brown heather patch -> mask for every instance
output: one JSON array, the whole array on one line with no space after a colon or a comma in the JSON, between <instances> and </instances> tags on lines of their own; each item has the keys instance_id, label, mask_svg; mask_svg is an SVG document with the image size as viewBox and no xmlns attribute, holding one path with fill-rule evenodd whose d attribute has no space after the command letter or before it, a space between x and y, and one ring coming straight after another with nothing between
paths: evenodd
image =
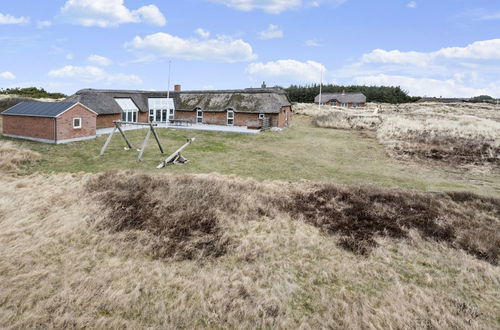
<instances>
[{"instance_id":1,"label":"brown heather patch","mask_svg":"<svg viewBox=\"0 0 500 330\"><path fill-rule=\"evenodd\" d=\"M376 236L399 239L408 238L411 230L417 230L424 238L440 242L447 242L450 246L464 250L495 265L499 263L500 251L500 199L487 198L468 193L449 193L443 196L436 196L415 192L383 189L370 186L342 186L334 184L318 184L307 192L299 191L293 194L294 205L291 209L294 217L299 217L328 233L341 235L340 246L356 253L365 255L378 245L375 240Z\"/></svg>"},{"instance_id":2,"label":"brown heather patch","mask_svg":"<svg viewBox=\"0 0 500 330\"><path fill-rule=\"evenodd\" d=\"M218 189L205 190L206 195L204 202L198 199L200 192L195 190L196 186L185 182L185 178L177 181L167 177L154 177L143 174L122 173L118 174L107 173L93 178L87 185L87 189L93 194L92 198L99 200L104 206L108 216L97 226L101 229L106 229L112 232L131 232L126 237L132 240L139 240L141 244L146 245L154 258L172 258L180 260L200 259L220 256L226 253L229 241L220 223L219 217L213 208L209 208L208 200L221 200ZM134 231L146 232L146 239L141 235L134 235Z\"/></svg>"},{"instance_id":3,"label":"brown heather patch","mask_svg":"<svg viewBox=\"0 0 500 330\"><path fill-rule=\"evenodd\" d=\"M252 180L228 179L217 176L168 176L140 174L132 172L109 172L93 178L86 186L93 199L101 202L107 214L98 227L115 233L140 231L147 234L147 240L131 233L126 239L134 239L147 246L155 258L195 259L223 256L232 244L226 233L228 226L237 221L253 221L265 218L283 217L292 219L303 220L327 233L340 236L339 246L356 254L367 255L377 246L377 237L386 237L399 240L408 238L412 230L418 231L423 238L438 242L444 242L457 249L461 249L494 265L498 264L500 253L500 200L463 193L451 193L441 196L409 191L383 189L371 186L348 186L333 184L316 184L300 183L293 185L258 183Z\"/></svg>"}]
</instances>

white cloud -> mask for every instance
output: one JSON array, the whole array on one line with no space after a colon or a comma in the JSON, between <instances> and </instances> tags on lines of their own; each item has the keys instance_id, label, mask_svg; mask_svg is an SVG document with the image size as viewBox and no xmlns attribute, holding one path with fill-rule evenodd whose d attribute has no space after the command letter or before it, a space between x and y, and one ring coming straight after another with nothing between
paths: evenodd
<instances>
[{"instance_id":1,"label":"white cloud","mask_svg":"<svg viewBox=\"0 0 500 330\"><path fill-rule=\"evenodd\" d=\"M202 88L202 90L215 90L215 87L212 85L204 85Z\"/></svg>"},{"instance_id":2,"label":"white cloud","mask_svg":"<svg viewBox=\"0 0 500 330\"><path fill-rule=\"evenodd\" d=\"M326 72L326 68L323 64L313 61L300 62L300 61L290 59L286 60L281 60L264 63L252 63L247 66L246 73L251 76L256 78L273 79L277 79L285 83L314 83L320 81L321 71Z\"/></svg>"},{"instance_id":3,"label":"white cloud","mask_svg":"<svg viewBox=\"0 0 500 330\"><path fill-rule=\"evenodd\" d=\"M8 71L0 73L0 77L7 80L12 80L16 79L16 76L11 72Z\"/></svg>"},{"instance_id":4,"label":"white cloud","mask_svg":"<svg viewBox=\"0 0 500 330\"><path fill-rule=\"evenodd\" d=\"M283 30L278 26L276 25L270 24L266 30L259 32L259 38L263 40L275 39L279 38L283 38L284 34Z\"/></svg>"},{"instance_id":5,"label":"white cloud","mask_svg":"<svg viewBox=\"0 0 500 330\"><path fill-rule=\"evenodd\" d=\"M411 9L415 9L417 7L417 3L414 1L410 1L407 5L407 7Z\"/></svg>"},{"instance_id":6,"label":"white cloud","mask_svg":"<svg viewBox=\"0 0 500 330\"><path fill-rule=\"evenodd\" d=\"M41 29L52 26L52 22L48 20L43 20L45 21L38 21L37 24L37 28L40 29Z\"/></svg>"},{"instance_id":7,"label":"white cloud","mask_svg":"<svg viewBox=\"0 0 500 330\"><path fill-rule=\"evenodd\" d=\"M312 40L307 40L305 43L306 46L311 47L319 47L321 46L317 40L315 39L310 39Z\"/></svg>"},{"instance_id":8,"label":"white cloud","mask_svg":"<svg viewBox=\"0 0 500 330\"><path fill-rule=\"evenodd\" d=\"M378 63L407 64L411 64L419 66L426 66L430 64L434 57L432 54L417 52L413 51L407 52L402 52L398 50L387 51L380 49L376 49L371 52L362 56L361 61L363 63Z\"/></svg>"},{"instance_id":9,"label":"white cloud","mask_svg":"<svg viewBox=\"0 0 500 330\"><path fill-rule=\"evenodd\" d=\"M111 60L108 58L103 56L92 54L94 55L90 55L87 59L88 62L101 66L108 66L112 64L112 60Z\"/></svg>"},{"instance_id":10,"label":"white cloud","mask_svg":"<svg viewBox=\"0 0 500 330\"><path fill-rule=\"evenodd\" d=\"M24 24L29 23L30 20L29 17L15 17L11 15L7 14L4 14L0 13L0 24Z\"/></svg>"},{"instance_id":11,"label":"white cloud","mask_svg":"<svg viewBox=\"0 0 500 330\"><path fill-rule=\"evenodd\" d=\"M89 83L94 83L101 82L111 84L119 83L123 85L135 85L143 83L142 79L136 75L119 73L115 74L109 73L98 67L92 66L73 66L69 65L58 69L51 70L48 74L49 77L56 78L70 78Z\"/></svg>"},{"instance_id":12,"label":"white cloud","mask_svg":"<svg viewBox=\"0 0 500 330\"><path fill-rule=\"evenodd\" d=\"M73 60L74 59L74 55L71 53L69 53L64 57L68 60Z\"/></svg>"},{"instance_id":13,"label":"white cloud","mask_svg":"<svg viewBox=\"0 0 500 330\"><path fill-rule=\"evenodd\" d=\"M196 35L197 34L200 37L204 39L208 39L210 36L211 35L210 32L205 30L201 28L199 28L194 31Z\"/></svg>"},{"instance_id":14,"label":"white cloud","mask_svg":"<svg viewBox=\"0 0 500 330\"><path fill-rule=\"evenodd\" d=\"M141 21L145 22L152 25L159 26L165 26L167 22L166 18L165 17L156 5L148 5L142 7L137 10L132 12L133 14L137 14L141 19Z\"/></svg>"},{"instance_id":15,"label":"white cloud","mask_svg":"<svg viewBox=\"0 0 500 330\"><path fill-rule=\"evenodd\" d=\"M209 0L216 3L224 4L229 7L237 10L242 11L262 10L268 13L274 14L278 14L287 10L297 9L303 7L318 7L324 2L329 3L335 5L340 5L348 0L277 0Z\"/></svg>"},{"instance_id":16,"label":"white cloud","mask_svg":"<svg viewBox=\"0 0 500 330\"><path fill-rule=\"evenodd\" d=\"M232 63L237 62L241 62L254 60L257 56L254 52L250 44L240 39L236 40L227 36L219 36L215 39L200 40L195 38L191 39L184 39L165 33L159 32L142 38L137 36L130 42L125 45L129 49L139 52L141 54L149 54L142 60L147 60L152 59L158 56L163 57L178 58L190 60L201 60Z\"/></svg>"},{"instance_id":17,"label":"white cloud","mask_svg":"<svg viewBox=\"0 0 500 330\"><path fill-rule=\"evenodd\" d=\"M478 41L471 44L465 47L454 47L444 48L436 52L436 56L441 56L447 58L475 59L492 60L500 60L500 39L491 39L493 40Z\"/></svg>"},{"instance_id":18,"label":"white cloud","mask_svg":"<svg viewBox=\"0 0 500 330\"><path fill-rule=\"evenodd\" d=\"M361 63L376 63L409 64L420 66L426 66L438 59L464 59L487 60L500 60L500 39L491 39L493 40L478 41L464 47L455 47L443 48L437 51L429 53L412 51L404 52L397 50L388 51L380 49L377 49L369 53L362 56Z\"/></svg>"},{"instance_id":19,"label":"white cloud","mask_svg":"<svg viewBox=\"0 0 500 330\"><path fill-rule=\"evenodd\" d=\"M103 27L115 27L121 24L130 23L138 23L142 22L157 26L164 26L166 23L166 18L155 5L150 5L144 6L136 10L130 10L124 4L124 0L68 0L61 9L61 16L65 22L73 24L82 25L88 27L94 26Z\"/></svg>"}]
</instances>

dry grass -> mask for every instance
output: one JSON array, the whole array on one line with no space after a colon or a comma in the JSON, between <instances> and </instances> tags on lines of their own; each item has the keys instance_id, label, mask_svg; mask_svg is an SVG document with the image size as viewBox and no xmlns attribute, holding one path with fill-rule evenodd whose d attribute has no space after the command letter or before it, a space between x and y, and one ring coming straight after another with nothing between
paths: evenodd
<instances>
[{"instance_id":1,"label":"dry grass","mask_svg":"<svg viewBox=\"0 0 500 330\"><path fill-rule=\"evenodd\" d=\"M471 116L449 116L445 118L428 117L424 118L416 117L411 118L400 116L396 116L385 119L378 131L378 139L392 154L424 159L434 159L457 165L468 164L480 165L487 164L500 167L500 122Z\"/></svg>"},{"instance_id":2,"label":"dry grass","mask_svg":"<svg viewBox=\"0 0 500 330\"><path fill-rule=\"evenodd\" d=\"M480 329L498 327L500 268L465 252L459 237L468 237L477 244L486 226L493 239L498 239L498 201L465 194L458 194L434 198L421 194L364 187L300 183L260 182L216 175L164 176L130 172L112 172L102 175L34 175L26 177L0 176L0 327L5 328L222 328L397 328L401 329L430 328ZM354 250L351 243L344 243L360 230L371 233L376 246L364 257L341 248ZM198 209L210 214L209 228L218 228L215 235L186 218ZM228 240L223 253L211 254L213 244L221 243L221 236ZM419 225L420 213L426 213L430 231ZM452 240L434 238L444 231ZM140 203L129 199L129 194L139 198ZM314 203L316 213L304 203ZM487 251L494 242L483 243ZM153 247L166 252L156 255ZM170 240L180 246L172 248Z\"/></svg>"},{"instance_id":3,"label":"dry grass","mask_svg":"<svg viewBox=\"0 0 500 330\"><path fill-rule=\"evenodd\" d=\"M353 111L341 110L334 110L336 111L331 111L322 115L315 116L313 120L314 126L325 128L347 129L364 130L362 129L371 130L376 130L383 122L382 118L378 115Z\"/></svg>"},{"instance_id":4,"label":"dry grass","mask_svg":"<svg viewBox=\"0 0 500 330\"><path fill-rule=\"evenodd\" d=\"M7 172L12 173L18 171L20 166L32 164L41 158L40 154L27 149L22 149L10 142L0 141L0 172Z\"/></svg>"},{"instance_id":5,"label":"dry grass","mask_svg":"<svg viewBox=\"0 0 500 330\"><path fill-rule=\"evenodd\" d=\"M378 139L392 156L425 160L439 161L448 165L458 166L467 165L488 165L496 169L500 168L500 108L494 105L486 104L450 104L425 103L421 104L387 105L370 104L365 108L358 110L347 110L336 107L323 107L320 113L314 105L298 105L299 112L315 116L313 120L316 126L320 127L361 130L362 129L377 130Z\"/></svg>"}]
</instances>

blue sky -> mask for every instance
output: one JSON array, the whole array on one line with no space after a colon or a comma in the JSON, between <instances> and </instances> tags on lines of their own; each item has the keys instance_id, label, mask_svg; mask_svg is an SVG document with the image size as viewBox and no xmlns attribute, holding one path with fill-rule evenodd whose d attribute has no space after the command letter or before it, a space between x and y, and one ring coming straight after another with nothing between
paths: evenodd
<instances>
[{"instance_id":1,"label":"blue sky","mask_svg":"<svg viewBox=\"0 0 500 330\"><path fill-rule=\"evenodd\" d=\"M257 87L264 81L269 85L309 84L319 81L322 70L325 83L381 85L400 85L413 95L428 96L470 96L485 94L500 97L500 1L482 0L317 0L184 0L180 1L140 0L18 0L0 2L0 87L37 86L70 94L82 88L141 89L166 90L168 81L168 63L172 60L172 84L179 83L186 89L215 89Z\"/></svg>"}]
</instances>

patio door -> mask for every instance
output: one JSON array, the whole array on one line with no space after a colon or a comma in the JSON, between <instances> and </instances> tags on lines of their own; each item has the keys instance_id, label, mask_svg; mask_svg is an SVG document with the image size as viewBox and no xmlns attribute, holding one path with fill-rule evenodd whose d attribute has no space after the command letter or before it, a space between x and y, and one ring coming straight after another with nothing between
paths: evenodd
<instances>
[{"instance_id":1,"label":"patio door","mask_svg":"<svg viewBox=\"0 0 500 330\"><path fill-rule=\"evenodd\" d=\"M154 110L154 116L155 122L159 122L161 123L165 122L169 119L168 110L164 109L158 109ZM173 110L171 110L172 114L172 120L173 118Z\"/></svg>"}]
</instances>

